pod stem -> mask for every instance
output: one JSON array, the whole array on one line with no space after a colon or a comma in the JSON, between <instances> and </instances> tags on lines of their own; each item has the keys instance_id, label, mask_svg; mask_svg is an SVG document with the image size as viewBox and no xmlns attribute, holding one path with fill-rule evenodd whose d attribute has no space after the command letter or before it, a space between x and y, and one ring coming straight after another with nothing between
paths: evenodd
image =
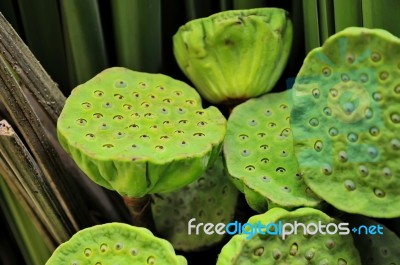
<instances>
[{"instance_id":1,"label":"pod stem","mask_svg":"<svg viewBox=\"0 0 400 265\"><path fill-rule=\"evenodd\" d=\"M148 228L149 230L154 231L154 227L155 227L151 209L151 197L150 195L146 195L142 197L135 197L123 196L123 198L124 202L128 209L131 215L132 219L132 224L136 226Z\"/></svg>"}]
</instances>

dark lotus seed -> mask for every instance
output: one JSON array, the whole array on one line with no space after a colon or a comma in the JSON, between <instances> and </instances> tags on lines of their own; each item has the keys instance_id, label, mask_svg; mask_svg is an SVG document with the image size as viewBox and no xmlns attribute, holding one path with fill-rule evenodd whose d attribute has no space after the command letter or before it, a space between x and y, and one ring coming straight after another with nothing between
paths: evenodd
<instances>
[{"instance_id":1,"label":"dark lotus seed","mask_svg":"<svg viewBox=\"0 0 400 265\"><path fill-rule=\"evenodd\" d=\"M103 104L103 107L106 108L111 108L112 106L113 105L109 102L107 102Z\"/></svg>"},{"instance_id":2,"label":"dark lotus seed","mask_svg":"<svg viewBox=\"0 0 400 265\"><path fill-rule=\"evenodd\" d=\"M369 131L372 136L377 136L379 133L379 129L376 127L371 127Z\"/></svg>"},{"instance_id":3,"label":"dark lotus seed","mask_svg":"<svg viewBox=\"0 0 400 265\"><path fill-rule=\"evenodd\" d=\"M246 170L250 172L254 171L255 169L255 167L253 165L249 165L245 167Z\"/></svg>"},{"instance_id":4,"label":"dark lotus seed","mask_svg":"<svg viewBox=\"0 0 400 265\"><path fill-rule=\"evenodd\" d=\"M379 74L379 78L382 80L386 80L389 76L389 73L385 71L384 71Z\"/></svg>"},{"instance_id":5,"label":"dark lotus seed","mask_svg":"<svg viewBox=\"0 0 400 265\"><path fill-rule=\"evenodd\" d=\"M367 74L362 74L361 73L360 80L362 83L366 83L369 79Z\"/></svg>"},{"instance_id":6,"label":"dark lotus seed","mask_svg":"<svg viewBox=\"0 0 400 265\"><path fill-rule=\"evenodd\" d=\"M104 92L99 90L96 90L94 93L95 96L100 97L104 95Z\"/></svg>"},{"instance_id":7,"label":"dark lotus seed","mask_svg":"<svg viewBox=\"0 0 400 265\"><path fill-rule=\"evenodd\" d=\"M82 107L85 109L90 109L91 108L91 104L88 102L84 102L83 104L82 102Z\"/></svg>"},{"instance_id":8,"label":"dark lotus seed","mask_svg":"<svg viewBox=\"0 0 400 265\"><path fill-rule=\"evenodd\" d=\"M381 59L381 55L379 53L375 52L374 51L371 55L371 60L375 62L377 62Z\"/></svg>"},{"instance_id":9,"label":"dark lotus seed","mask_svg":"<svg viewBox=\"0 0 400 265\"><path fill-rule=\"evenodd\" d=\"M332 112L330 108L329 107L325 107L323 111L324 111L325 115L330 116L331 116Z\"/></svg>"},{"instance_id":10,"label":"dark lotus seed","mask_svg":"<svg viewBox=\"0 0 400 265\"><path fill-rule=\"evenodd\" d=\"M262 158L261 161L261 163L266 164L268 164L270 160L267 158Z\"/></svg>"},{"instance_id":11,"label":"dark lotus seed","mask_svg":"<svg viewBox=\"0 0 400 265\"><path fill-rule=\"evenodd\" d=\"M283 187L283 191L288 192L292 191L291 190L289 187L285 186Z\"/></svg>"},{"instance_id":12,"label":"dark lotus seed","mask_svg":"<svg viewBox=\"0 0 400 265\"><path fill-rule=\"evenodd\" d=\"M138 92L134 92L132 93L133 97L138 98L140 97L140 94Z\"/></svg>"},{"instance_id":13,"label":"dark lotus seed","mask_svg":"<svg viewBox=\"0 0 400 265\"><path fill-rule=\"evenodd\" d=\"M196 114L201 115L199 116L204 115L204 112L202 111L196 111Z\"/></svg>"},{"instance_id":14,"label":"dark lotus seed","mask_svg":"<svg viewBox=\"0 0 400 265\"><path fill-rule=\"evenodd\" d=\"M341 77L342 81L345 82L346 82L350 80L349 76L346 74L342 74Z\"/></svg>"},{"instance_id":15,"label":"dark lotus seed","mask_svg":"<svg viewBox=\"0 0 400 265\"><path fill-rule=\"evenodd\" d=\"M134 256L138 255L138 250L134 248L135 249L131 249L130 253L132 253L130 254Z\"/></svg>"},{"instance_id":16,"label":"dark lotus seed","mask_svg":"<svg viewBox=\"0 0 400 265\"><path fill-rule=\"evenodd\" d=\"M282 256L281 251L277 250L274 250L272 254L272 255L275 260L279 260L281 257Z\"/></svg>"},{"instance_id":17,"label":"dark lotus seed","mask_svg":"<svg viewBox=\"0 0 400 265\"><path fill-rule=\"evenodd\" d=\"M332 88L328 91L330 91L330 95L335 98L336 96L337 98L338 93L337 89L333 88Z\"/></svg>"},{"instance_id":18,"label":"dark lotus seed","mask_svg":"<svg viewBox=\"0 0 400 265\"><path fill-rule=\"evenodd\" d=\"M93 113L93 117L96 119L102 118L104 116L100 113L95 113L94 115Z\"/></svg>"},{"instance_id":19,"label":"dark lotus seed","mask_svg":"<svg viewBox=\"0 0 400 265\"><path fill-rule=\"evenodd\" d=\"M281 173L287 172L286 171L286 169L282 167L278 167L276 170L276 172Z\"/></svg>"},{"instance_id":20,"label":"dark lotus seed","mask_svg":"<svg viewBox=\"0 0 400 265\"><path fill-rule=\"evenodd\" d=\"M114 97L119 100L122 100L124 97L120 94L114 94Z\"/></svg>"},{"instance_id":21,"label":"dark lotus seed","mask_svg":"<svg viewBox=\"0 0 400 265\"><path fill-rule=\"evenodd\" d=\"M84 254L87 258L88 257L92 254L92 250L89 248L87 248L84 250Z\"/></svg>"},{"instance_id":22,"label":"dark lotus seed","mask_svg":"<svg viewBox=\"0 0 400 265\"><path fill-rule=\"evenodd\" d=\"M325 67L322 69L322 74L326 77L330 76L331 72L331 70L329 68Z\"/></svg>"},{"instance_id":23,"label":"dark lotus seed","mask_svg":"<svg viewBox=\"0 0 400 265\"><path fill-rule=\"evenodd\" d=\"M267 183L271 181L270 180L267 176L262 176L261 179L262 177L262 181Z\"/></svg>"},{"instance_id":24,"label":"dark lotus seed","mask_svg":"<svg viewBox=\"0 0 400 265\"><path fill-rule=\"evenodd\" d=\"M351 64L355 61L355 59L354 55L350 54L348 55L347 55L346 59L347 57L347 62Z\"/></svg>"}]
</instances>

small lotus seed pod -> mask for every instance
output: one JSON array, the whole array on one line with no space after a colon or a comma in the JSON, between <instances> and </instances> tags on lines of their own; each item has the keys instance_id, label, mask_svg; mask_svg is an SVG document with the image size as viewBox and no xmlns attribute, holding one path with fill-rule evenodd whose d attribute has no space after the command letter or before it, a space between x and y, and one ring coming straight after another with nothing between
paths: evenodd
<instances>
[{"instance_id":1,"label":"small lotus seed pod","mask_svg":"<svg viewBox=\"0 0 400 265\"><path fill-rule=\"evenodd\" d=\"M200 223L210 223L214 224L231 222L233 218L238 195L238 191L225 173L221 157L216 160L213 166L209 169L197 180L185 187L171 193L153 195L152 210L155 222L155 226L159 234L170 242L176 250L189 251L197 251L208 248L214 245L224 239L224 235L214 233L210 235L203 232L196 234L194 228L191 228L189 235L188 225L189 221L194 218L192 225L196 225Z\"/></svg>"},{"instance_id":2,"label":"small lotus seed pod","mask_svg":"<svg viewBox=\"0 0 400 265\"><path fill-rule=\"evenodd\" d=\"M234 108L228 120L227 127L227 133L225 138L223 151L227 170L239 190L243 192L250 207L259 212L264 212L269 208L277 206L289 209L304 206L316 207L320 201L306 185L302 178L293 149L293 140L290 125L290 108L289 101L291 90L283 92L266 94L258 98L250 99ZM324 144L316 142L316 148L322 149Z\"/></svg>"},{"instance_id":3,"label":"small lotus seed pod","mask_svg":"<svg viewBox=\"0 0 400 265\"><path fill-rule=\"evenodd\" d=\"M176 254L171 244L166 240L156 237L148 229L128 225L121 223L110 223L106 224L98 225L81 230L74 235L66 242L60 245L53 253L46 263L46 265L63 265L116 264L120 264L175 265L187 265L187 260L182 256Z\"/></svg>"},{"instance_id":4,"label":"small lotus seed pod","mask_svg":"<svg viewBox=\"0 0 400 265\"><path fill-rule=\"evenodd\" d=\"M193 83L203 97L211 103L220 104L234 104L265 93L271 90L279 78L287 62L292 43L292 24L285 10L277 8L258 8L246 10L231 10L218 13L205 18L193 20L180 27L178 31L173 38L174 55L180 68Z\"/></svg>"},{"instance_id":5,"label":"small lotus seed pod","mask_svg":"<svg viewBox=\"0 0 400 265\"><path fill-rule=\"evenodd\" d=\"M338 260L342 260L353 265L361 265L360 256L353 242L351 235L341 235L337 232L338 220L332 218L321 211L316 209L304 207L290 212L284 209L276 207L263 214L253 216L246 222L254 227L258 227L265 226L261 230L265 235L259 233L260 230L250 228L241 234L235 235L229 241L222 249L218 257L217 265L249 264L262 265L277 264L275 265L294 264L298 265L319 264L337 264ZM318 225L325 228L322 233L318 232ZM294 233L294 228L297 223L297 233ZM280 230L280 221L282 225L282 229ZM292 224L292 229L287 224ZM285 239L283 236L285 231ZM259 249L263 249L262 253Z\"/></svg>"},{"instance_id":6,"label":"small lotus seed pod","mask_svg":"<svg viewBox=\"0 0 400 265\"><path fill-rule=\"evenodd\" d=\"M57 130L61 145L70 154L77 164L93 181L106 188L115 190L123 196L138 197L157 192L169 192L184 186L201 176L219 155L225 133L226 120L216 107L202 108L200 96L193 88L184 83L161 74L142 73L116 67L105 70L87 82L75 88L67 100L58 121Z\"/></svg>"},{"instance_id":7,"label":"small lotus seed pod","mask_svg":"<svg viewBox=\"0 0 400 265\"><path fill-rule=\"evenodd\" d=\"M360 253L362 264L374 265L389 264L397 264L400 260L400 238L386 226L370 218L364 216L347 214L341 217L343 220L349 223L351 227L355 227L358 229L353 231L354 243Z\"/></svg>"},{"instance_id":8,"label":"small lotus seed pod","mask_svg":"<svg viewBox=\"0 0 400 265\"><path fill-rule=\"evenodd\" d=\"M320 197L342 211L380 218L400 217L400 150L397 146L397 139L400 132L399 116L400 96L397 89L400 84L400 39L383 30L351 27L339 32L327 39L323 46L312 50L307 56L296 78L292 95L293 103L291 117L295 153L306 184ZM318 116L318 126L312 126L309 121ZM323 142L323 148L316 148L315 139ZM331 168L326 170L326 164ZM316 98L315 91L319 92Z\"/></svg>"}]
</instances>

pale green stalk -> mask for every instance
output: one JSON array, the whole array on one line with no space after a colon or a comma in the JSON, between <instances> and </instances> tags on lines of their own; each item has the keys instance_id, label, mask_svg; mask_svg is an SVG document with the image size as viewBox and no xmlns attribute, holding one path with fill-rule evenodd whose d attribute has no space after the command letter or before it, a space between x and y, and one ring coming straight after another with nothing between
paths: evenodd
<instances>
[{"instance_id":1,"label":"pale green stalk","mask_svg":"<svg viewBox=\"0 0 400 265\"><path fill-rule=\"evenodd\" d=\"M306 52L308 52L314 48L319 47L321 38L319 33L318 6L318 0L303 0L303 6L304 26L305 46Z\"/></svg>"},{"instance_id":2,"label":"pale green stalk","mask_svg":"<svg viewBox=\"0 0 400 265\"><path fill-rule=\"evenodd\" d=\"M334 0L333 3L335 30L337 32L351 26L362 26L363 22L363 13L361 3L362 0Z\"/></svg>"}]
</instances>

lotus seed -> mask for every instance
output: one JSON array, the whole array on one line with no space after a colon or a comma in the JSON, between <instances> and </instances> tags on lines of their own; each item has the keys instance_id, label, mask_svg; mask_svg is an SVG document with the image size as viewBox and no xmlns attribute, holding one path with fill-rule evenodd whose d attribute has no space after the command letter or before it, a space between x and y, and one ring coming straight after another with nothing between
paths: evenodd
<instances>
[{"instance_id":1,"label":"lotus seed","mask_svg":"<svg viewBox=\"0 0 400 265\"><path fill-rule=\"evenodd\" d=\"M286 104L285 104L281 104L279 107L284 110L289 108L288 107Z\"/></svg>"},{"instance_id":2,"label":"lotus seed","mask_svg":"<svg viewBox=\"0 0 400 265\"><path fill-rule=\"evenodd\" d=\"M322 168L323 173L326 175L330 175L332 172L332 167L330 166L331 165L325 164Z\"/></svg>"},{"instance_id":3,"label":"lotus seed","mask_svg":"<svg viewBox=\"0 0 400 265\"><path fill-rule=\"evenodd\" d=\"M329 261L326 259L324 259L320 261L318 265L329 265Z\"/></svg>"},{"instance_id":4,"label":"lotus seed","mask_svg":"<svg viewBox=\"0 0 400 265\"><path fill-rule=\"evenodd\" d=\"M275 260L279 260L281 257L282 256L281 251L277 250L274 250L272 254L272 255Z\"/></svg>"},{"instance_id":5,"label":"lotus seed","mask_svg":"<svg viewBox=\"0 0 400 265\"><path fill-rule=\"evenodd\" d=\"M374 92L372 95L373 99L376 101L380 101L382 98L381 94L378 92Z\"/></svg>"},{"instance_id":6,"label":"lotus seed","mask_svg":"<svg viewBox=\"0 0 400 265\"><path fill-rule=\"evenodd\" d=\"M291 246L289 253L290 255L295 256L297 254L298 250L298 245L295 243L294 242Z\"/></svg>"},{"instance_id":7,"label":"lotus seed","mask_svg":"<svg viewBox=\"0 0 400 265\"><path fill-rule=\"evenodd\" d=\"M381 59L381 55L379 53L375 52L374 51L371 55L371 60L375 62L377 62Z\"/></svg>"},{"instance_id":8,"label":"lotus seed","mask_svg":"<svg viewBox=\"0 0 400 265\"><path fill-rule=\"evenodd\" d=\"M400 149L400 141L398 139L394 138L395 139L392 139L390 143L391 143L392 148L396 150Z\"/></svg>"},{"instance_id":9,"label":"lotus seed","mask_svg":"<svg viewBox=\"0 0 400 265\"><path fill-rule=\"evenodd\" d=\"M319 152L323 149L323 145L322 141L318 140L319 141L316 141L314 145L314 149L318 152Z\"/></svg>"},{"instance_id":10,"label":"lotus seed","mask_svg":"<svg viewBox=\"0 0 400 265\"><path fill-rule=\"evenodd\" d=\"M349 76L346 74L342 74L341 77L342 81L345 82L346 82L350 80Z\"/></svg>"},{"instance_id":11,"label":"lotus seed","mask_svg":"<svg viewBox=\"0 0 400 265\"><path fill-rule=\"evenodd\" d=\"M257 256L262 256L264 252L264 248L262 247L260 247L254 250L254 255Z\"/></svg>"},{"instance_id":12,"label":"lotus seed","mask_svg":"<svg viewBox=\"0 0 400 265\"><path fill-rule=\"evenodd\" d=\"M381 198L385 197L385 192L382 190L378 188L376 188L374 189L374 193L377 197Z\"/></svg>"},{"instance_id":13,"label":"lotus seed","mask_svg":"<svg viewBox=\"0 0 400 265\"><path fill-rule=\"evenodd\" d=\"M84 254L87 258L88 257L92 254L92 250L89 248L87 248L84 250Z\"/></svg>"},{"instance_id":14,"label":"lotus seed","mask_svg":"<svg viewBox=\"0 0 400 265\"><path fill-rule=\"evenodd\" d=\"M257 124L256 120L252 119L254 120L251 120L247 123L251 126L253 126L257 125Z\"/></svg>"},{"instance_id":15,"label":"lotus seed","mask_svg":"<svg viewBox=\"0 0 400 265\"><path fill-rule=\"evenodd\" d=\"M78 125L82 125L82 126L87 124L87 121L84 119L78 119L77 122Z\"/></svg>"},{"instance_id":16,"label":"lotus seed","mask_svg":"<svg viewBox=\"0 0 400 265\"><path fill-rule=\"evenodd\" d=\"M361 175L365 177L366 176L367 176L369 172L367 167L363 165L362 164L359 168L359 171Z\"/></svg>"},{"instance_id":17,"label":"lotus seed","mask_svg":"<svg viewBox=\"0 0 400 265\"><path fill-rule=\"evenodd\" d=\"M329 130L329 134L332 136L334 136L338 135L339 132L337 128L333 127L332 126Z\"/></svg>"},{"instance_id":18,"label":"lotus seed","mask_svg":"<svg viewBox=\"0 0 400 265\"><path fill-rule=\"evenodd\" d=\"M394 90L394 91L396 94L400 94L400 84L396 86Z\"/></svg>"},{"instance_id":19,"label":"lotus seed","mask_svg":"<svg viewBox=\"0 0 400 265\"><path fill-rule=\"evenodd\" d=\"M101 90L97 90L94 92L95 96L100 97L104 95L104 92L100 91Z\"/></svg>"},{"instance_id":20,"label":"lotus seed","mask_svg":"<svg viewBox=\"0 0 400 265\"><path fill-rule=\"evenodd\" d=\"M373 112L371 108L366 108L365 113L365 117L368 119L372 118L373 114Z\"/></svg>"},{"instance_id":21,"label":"lotus seed","mask_svg":"<svg viewBox=\"0 0 400 265\"><path fill-rule=\"evenodd\" d=\"M114 94L114 97L119 100L122 100L124 97L120 94Z\"/></svg>"},{"instance_id":22,"label":"lotus seed","mask_svg":"<svg viewBox=\"0 0 400 265\"><path fill-rule=\"evenodd\" d=\"M250 155L250 151L246 149L244 149L244 151L243 149L241 153L242 155L242 156L246 157Z\"/></svg>"},{"instance_id":23,"label":"lotus seed","mask_svg":"<svg viewBox=\"0 0 400 265\"><path fill-rule=\"evenodd\" d=\"M266 117L267 116L271 116L272 112L270 109L267 109L265 112Z\"/></svg>"},{"instance_id":24,"label":"lotus seed","mask_svg":"<svg viewBox=\"0 0 400 265\"><path fill-rule=\"evenodd\" d=\"M344 185L347 190L351 191L355 190L356 186L354 182L351 180L345 180Z\"/></svg>"},{"instance_id":25,"label":"lotus seed","mask_svg":"<svg viewBox=\"0 0 400 265\"><path fill-rule=\"evenodd\" d=\"M148 257L147 262L147 264L151 265L155 265L156 263L156 261L154 257L153 256L149 256L151 257Z\"/></svg>"},{"instance_id":26,"label":"lotus seed","mask_svg":"<svg viewBox=\"0 0 400 265\"><path fill-rule=\"evenodd\" d=\"M329 107L325 107L323 111L324 111L325 115L330 116L332 115L332 112L330 108Z\"/></svg>"},{"instance_id":27,"label":"lotus seed","mask_svg":"<svg viewBox=\"0 0 400 265\"><path fill-rule=\"evenodd\" d=\"M311 120L310 118L309 124L314 127L318 126L319 124L319 122L317 118L312 118Z\"/></svg>"},{"instance_id":28,"label":"lotus seed","mask_svg":"<svg viewBox=\"0 0 400 265\"><path fill-rule=\"evenodd\" d=\"M385 71L384 71L379 74L379 78L382 80L386 80L389 76L389 73Z\"/></svg>"},{"instance_id":29,"label":"lotus seed","mask_svg":"<svg viewBox=\"0 0 400 265\"><path fill-rule=\"evenodd\" d=\"M87 135L86 133L86 137L91 140L95 138L95 135L91 133L88 133Z\"/></svg>"},{"instance_id":30,"label":"lotus seed","mask_svg":"<svg viewBox=\"0 0 400 265\"><path fill-rule=\"evenodd\" d=\"M391 177L392 175L392 174L391 170L387 167L386 166L383 170L383 175L387 178Z\"/></svg>"},{"instance_id":31,"label":"lotus seed","mask_svg":"<svg viewBox=\"0 0 400 265\"><path fill-rule=\"evenodd\" d=\"M271 122L268 124L270 128L272 128L276 127L276 123L272 122Z\"/></svg>"},{"instance_id":32,"label":"lotus seed","mask_svg":"<svg viewBox=\"0 0 400 265\"><path fill-rule=\"evenodd\" d=\"M312 90L312 94L314 97L315 98L319 98L320 97L320 93L319 89L316 88Z\"/></svg>"},{"instance_id":33,"label":"lotus seed","mask_svg":"<svg viewBox=\"0 0 400 265\"><path fill-rule=\"evenodd\" d=\"M372 136L377 136L379 133L379 129L376 127L371 127L369 131Z\"/></svg>"},{"instance_id":34,"label":"lotus seed","mask_svg":"<svg viewBox=\"0 0 400 265\"><path fill-rule=\"evenodd\" d=\"M369 147L368 149L368 153L371 158L376 158L378 155L378 151L377 149L373 147Z\"/></svg>"},{"instance_id":35,"label":"lotus seed","mask_svg":"<svg viewBox=\"0 0 400 265\"><path fill-rule=\"evenodd\" d=\"M348 156L346 152L344 151L340 151L339 154L339 158L341 162L346 162L348 160Z\"/></svg>"},{"instance_id":36,"label":"lotus seed","mask_svg":"<svg viewBox=\"0 0 400 265\"><path fill-rule=\"evenodd\" d=\"M109 249L108 248L107 244L102 244L100 247L100 251L104 253L105 252Z\"/></svg>"},{"instance_id":37,"label":"lotus seed","mask_svg":"<svg viewBox=\"0 0 400 265\"><path fill-rule=\"evenodd\" d=\"M284 193L285 192L291 192L291 189L289 187L285 186L283 188Z\"/></svg>"},{"instance_id":38,"label":"lotus seed","mask_svg":"<svg viewBox=\"0 0 400 265\"><path fill-rule=\"evenodd\" d=\"M257 135L261 138L263 138L267 135L264 133L259 133Z\"/></svg>"},{"instance_id":39,"label":"lotus seed","mask_svg":"<svg viewBox=\"0 0 400 265\"><path fill-rule=\"evenodd\" d=\"M125 88L127 85L125 81L121 80L119 82L118 80L115 84L115 87L120 88Z\"/></svg>"},{"instance_id":40,"label":"lotus seed","mask_svg":"<svg viewBox=\"0 0 400 265\"><path fill-rule=\"evenodd\" d=\"M107 102L103 104L103 107L106 108L111 108L112 106L113 105L109 102Z\"/></svg>"},{"instance_id":41,"label":"lotus seed","mask_svg":"<svg viewBox=\"0 0 400 265\"><path fill-rule=\"evenodd\" d=\"M203 127L207 125L207 123L203 121L199 122L196 124L200 127Z\"/></svg>"},{"instance_id":42,"label":"lotus seed","mask_svg":"<svg viewBox=\"0 0 400 265\"><path fill-rule=\"evenodd\" d=\"M266 164L268 164L270 160L267 158L262 158L261 161L261 163Z\"/></svg>"},{"instance_id":43,"label":"lotus seed","mask_svg":"<svg viewBox=\"0 0 400 265\"><path fill-rule=\"evenodd\" d=\"M280 153L280 156L283 157L287 157L288 155L288 153L284 150L283 149Z\"/></svg>"},{"instance_id":44,"label":"lotus seed","mask_svg":"<svg viewBox=\"0 0 400 265\"><path fill-rule=\"evenodd\" d=\"M278 167L276 170L276 172L281 173L287 172L286 171L286 169L282 167Z\"/></svg>"},{"instance_id":45,"label":"lotus seed","mask_svg":"<svg viewBox=\"0 0 400 265\"><path fill-rule=\"evenodd\" d=\"M348 141L352 142L356 142L358 139L358 135L355 133L349 133L347 137Z\"/></svg>"},{"instance_id":46,"label":"lotus seed","mask_svg":"<svg viewBox=\"0 0 400 265\"><path fill-rule=\"evenodd\" d=\"M130 253L132 253L130 254L134 256L138 255L138 250L136 248L132 248L134 249L131 249Z\"/></svg>"},{"instance_id":47,"label":"lotus seed","mask_svg":"<svg viewBox=\"0 0 400 265\"><path fill-rule=\"evenodd\" d=\"M83 104L82 102L82 107L85 109L90 109L91 108L91 104L88 102L84 102Z\"/></svg>"},{"instance_id":48,"label":"lotus seed","mask_svg":"<svg viewBox=\"0 0 400 265\"><path fill-rule=\"evenodd\" d=\"M271 181L270 180L267 176L262 176L262 181L267 183Z\"/></svg>"},{"instance_id":49,"label":"lotus seed","mask_svg":"<svg viewBox=\"0 0 400 265\"><path fill-rule=\"evenodd\" d=\"M246 170L250 172L254 171L255 169L255 167L251 165L249 165L245 167Z\"/></svg>"},{"instance_id":50,"label":"lotus seed","mask_svg":"<svg viewBox=\"0 0 400 265\"><path fill-rule=\"evenodd\" d=\"M123 248L123 244L121 242L117 242L119 243L116 243L115 248L117 250L121 250Z\"/></svg>"},{"instance_id":51,"label":"lotus seed","mask_svg":"<svg viewBox=\"0 0 400 265\"><path fill-rule=\"evenodd\" d=\"M397 124L398 123L400 122L400 115L397 113L392 113L390 116L392 122Z\"/></svg>"},{"instance_id":52,"label":"lotus seed","mask_svg":"<svg viewBox=\"0 0 400 265\"><path fill-rule=\"evenodd\" d=\"M336 243L331 239L330 239L325 242L325 246L329 249L331 249L335 247L336 245Z\"/></svg>"},{"instance_id":53,"label":"lotus seed","mask_svg":"<svg viewBox=\"0 0 400 265\"><path fill-rule=\"evenodd\" d=\"M183 114L186 113L186 110L182 108L178 108L178 112L179 114Z\"/></svg>"},{"instance_id":54,"label":"lotus seed","mask_svg":"<svg viewBox=\"0 0 400 265\"><path fill-rule=\"evenodd\" d=\"M93 116L95 119L99 119L103 117L104 116L100 113L97 113L93 114Z\"/></svg>"},{"instance_id":55,"label":"lotus seed","mask_svg":"<svg viewBox=\"0 0 400 265\"><path fill-rule=\"evenodd\" d=\"M193 136L202 137L206 136L205 135L204 133L194 133Z\"/></svg>"},{"instance_id":56,"label":"lotus seed","mask_svg":"<svg viewBox=\"0 0 400 265\"><path fill-rule=\"evenodd\" d=\"M331 72L331 70L329 68L325 67L322 69L322 74L326 77L330 76Z\"/></svg>"},{"instance_id":57,"label":"lotus seed","mask_svg":"<svg viewBox=\"0 0 400 265\"><path fill-rule=\"evenodd\" d=\"M78 261L74 261L70 264L73 265L79 265L79 262Z\"/></svg>"},{"instance_id":58,"label":"lotus seed","mask_svg":"<svg viewBox=\"0 0 400 265\"><path fill-rule=\"evenodd\" d=\"M312 249L308 250L305 254L305 258L308 260L314 259L313 258L315 254L315 251Z\"/></svg>"},{"instance_id":59,"label":"lotus seed","mask_svg":"<svg viewBox=\"0 0 400 265\"><path fill-rule=\"evenodd\" d=\"M268 149L268 145L261 145L260 148L262 150L267 150ZM399 144L400 144L400 143L399 142Z\"/></svg>"},{"instance_id":60,"label":"lotus seed","mask_svg":"<svg viewBox=\"0 0 400 265\"><path fill-rule=\"evenodd\" d=\"M181 120L180 119L179 124L186 124L189 122L186 120Z\"/></svg>"},{"instance_id":61,"label":"lotus seed","mask_svg":"<svg viewBox=\"0 0 400 265\"><path fill-rule=\"evenodd\" d=\"M343 108L344 110L347 114L351 114L355 109L355 105L351 102L347 102L343 104Z\"/></svg>"},{"instance_id":62,"label":"lotus seed","mask_svg":"<svg viewBox=\"0 0 400 265\"><path fill-rule=\"evenodd\" d=\"M360 79L361 82L364 83L368 82L369 79L367 74L361 74Z\"/></svg>"},{"instance_id":63,"label":"lotus seed","mask_svg":"<svg viewBox=\"0 0 400 265\"><path fill-rule=\"evenodd\" d=\"M332 88L328 91L330 91L330 95L335 98L336 96L337 98L338 93L337 89L333 88Z\"/></svg>"}]
</instances>

